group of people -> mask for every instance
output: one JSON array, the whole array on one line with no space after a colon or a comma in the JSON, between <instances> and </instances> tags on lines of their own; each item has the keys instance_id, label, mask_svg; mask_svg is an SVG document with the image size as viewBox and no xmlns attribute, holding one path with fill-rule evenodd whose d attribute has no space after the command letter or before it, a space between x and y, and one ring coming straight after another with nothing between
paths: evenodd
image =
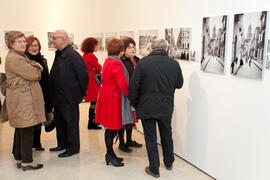
<instances>
[{"instance_id":1,"label":"group of people","mask_svg":"<svg viewBox=\"0 0 270 180\"><path fill-rule=\"evenodd\" d=\"M44 150L40 142L41 123L46 121L45 114L53 112L56 129L57 146L49 151L65 151L58 155L59 159L79 153L80 149L79 126L79 104L84 100L90 103L89 112L88 129L101 129L101 124L105 129L105 142L106 148L105 161L107 165L111 164L117 167L124 166L124 159L116 155L113 149L114 138L118 135L119 139L119 150L129 153L133 150L129 147L141 148L141 144L132 139L132 131L135 124L140 118L143 126L149 165L145 168L145 172L154 177L159 177L159 166L160 166L157 142L156 124L158 124L163 152L163 160L167 169L171 171L174 160L171 121L174 105L174 93L176 88L181 88L183 84L183 78L180 66L178 62L168 57L168 44L166 40L157 38L151 43L151 54L141 59L136 56L136 43L130 36L122 40L116 39L109 41L107 46L108 56L102 67L94 54L98 49L98 41L91 37L85 39L82 43L81 49L83 57L68 44L68 34L62 30L53 32L52 39L53 45L56 50L53 65L49 73L46 59L40 54L41 46L38 38L31 36L26 39L24 34L18 31L12 31L8 33L7 39L9 51L6 58L5 68L6 74L6 107L10 126L15 128L13 151L17 168L24 170L30 170L41 169L43 165L33 161L32 148L40 151ZM102 85L96 83L95 76L102 71ZM124 136L126 130L126 142Z\"/></svg>"}]
</instances>

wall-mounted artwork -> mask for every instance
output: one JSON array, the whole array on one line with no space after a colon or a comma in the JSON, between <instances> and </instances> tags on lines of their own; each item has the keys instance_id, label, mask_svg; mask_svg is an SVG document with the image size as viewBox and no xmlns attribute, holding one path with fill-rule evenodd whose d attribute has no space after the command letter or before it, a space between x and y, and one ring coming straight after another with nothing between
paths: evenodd
<instances>
[{"instance_id":1,"label":"wall-mounted artwork","mask_svg":"<svg viewBox=\"0 0 270 180\"><path fill-rule=\"evenodd\" d=\"M150 49L151 43L154 38L158 37L158 30L140 30L139 33L139 55L143 57L148 55L150 53Z\"/></svg>"},{"instance_id":2,"label":"wall-mounted artwork","mask_svg":"<svg viewBox=\"0 0 270 180\"><path fill-rule=\"evenodd\" d=\"M190 58L189 59L190 61L195 62L200 62L198 55L199 52L197 51L191 50L189 53Z\"/></svg>"},{"instance_id":3,"label":"wall-mounted artwork","mask_svg":"<svg viewBox=\"0 0 270 180\"><path fill-rule=\"evenodd\" d=\"M103 51L104 50L103 41L103 33L96 33L92 35L94 36L93 37L97 39L98 41L98 49L99 51Z\"/></svg>"},{"instance_id":4,"label":"wall-mounted artwork","mask_svg":"<svg viewBox=\"0 0 270 180\"><path fill-rule=\"evenodd\" d=\"M119 38L122 39L127 38L125 37L130 37L135 40L135 32L133 31L121 31L123 32L119 32Z\"/></svg>"},{"instance_id":5,"label":"wall-mounted artwork","mask_svg":"<svg viewBox=\"0 0 270 180\"><path fill-rule=\"evenodd\" d=\"M117 32L109 32L105 33L105 50L107 47L107 45L110 40L117 38Z\"/></svg>"},{"instance_id":6,"label":"wall-mounted artwork","mask_svg":"<svg viewBox=\"0 0 270 180\"><path fill-rule=\"evenodd\" d=\"M34 36L34 32L30 31L22 31L20 32L24 33L25 37L28 38L26 37ZM5 46L7 50L8 49L7 44L7 36L9 31L4 31L5 42Z\"/></svg>"},{"instance_id":7,"label":"wall-mounted artwork","mask_svg":"<svg viewBox=\"0 0 270 180\"><path fill-rule=\"evenodd\" d=\"M267 47L266 60L266 69L268 69L269 71L270 67L270 56L269 58L270 54L270 39L268 39Z\"/></svg>"},{"instance_id":8,"label":"wall-mounted artwork","mask_svg":"<svg viewBox=\"0 0 270 180\"><path fill-rule=\"evenodd\" d=\"M187 62L190 58L190 51L191 33L191 28L167 28L169 29L165 29L165 38L168 42L169 44L168 55L172 58L178 60L187 60Z\"/></svg>"},{"instance_id":9,"label":"wall-mounted artwork","mask_svg":"<svg viewBox=\"0 0 270 180\"><path fill-rule=\"evenodd\" d=\"M78 45L74 43L74 34L72 33L68 33L68 39L69 43L74 49L78 50L79 48L79 46ZM53 46L52 40L53 32L47 32L48 42L48 49L51 50L55 50L55 48Z\"/></svg>"},{"instance_id":10,"label":"wall-mounted artwork","mask_svg":"<svg viewBox=\"0 0 270 180\"><path fill-rule=\"evenodd\" d=\"M219 73L224 73L225 56L225 52L227 32L227 16L223 16L213 17L209 17L203 18L202 41L202 49L201 54L202 52L201 61L201 70L206 72Z\"/></svg>"},{"instance_id":11,"label":"wall-mounted artwork","mask_svg":"<svg viewBox=\"0 0 270 180\"><path fill-rule=\"evenodd\" d=\"M267 11L263 11L259 12L252 13L234 14L234 22L232 50L231 73L232 75L251 78L261 78L262 76L263 63L265 39L265 32L267 15Z\"/></svg>"}]
</instances>

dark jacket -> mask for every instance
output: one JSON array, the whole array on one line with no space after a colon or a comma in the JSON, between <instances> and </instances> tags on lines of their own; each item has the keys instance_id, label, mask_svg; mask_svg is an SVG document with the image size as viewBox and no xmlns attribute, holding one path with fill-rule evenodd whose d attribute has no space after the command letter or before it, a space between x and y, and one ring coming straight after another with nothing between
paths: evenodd
<instances>
[{"instance_id":1,"label":"dark jacket","mask_svg":"<svg viewBox=\"0 0 270 180\"><path fill-rule=\"evenodd\" d=\"M132 106L136 108L137 118L140 119L170 119L172 116L174 104L174 93L176 88L181 88L183 84L183 79L182 72L180 66L178 62L170 58L165 50L155 50L146 57L142 58L136 67L130 82L129 91L129 95L130 101Z\"/></svg>"},{"instance_id":2,"label":"dark jacket","mask_svg":"<svg viewBox=\"0 0 270 180\"><path fill-rule=\"evenodd\" d=\"M64 97L69 105L75 104L79 104L82 100L85 95L87 89L88 79L88 75L87 71L86 66L83 59L80 54L76 51L68 44L62 51L57 50L52 68L50 74L49 79L50 101L54 105L58 103L55 100L55 79L59 80L60 84L59 85L63 91L60 97ZM57 74L55 71L57 65Z\"/></svg>"},{"instance_id":3,"label":"dark jacket","mask_svg":"<svg viewBox=\"0 0 270 180\"><path fill-rule=\"evenodd\" d=\"M41 80L39 82L40 85L42 90L45 106L45 111L48 112L50 111L49 94L49 87L48 83L49 73L47 63L47 59L42 55L40 53L36 55L32 55L26 52L25 54L26 54L29 59L39 63L43 68L43 71L41 73Z\"/></svg>"},{"instance_id":4,"label":"dark jacket","mask_svg":"<svg viewBox=\"0 0 270 180\"><path fill-rule=\"evenodd\" d=\"M124 54L121 58L121 60L127 69L129 74L130 79L131 78L134 71L134 68L133 63L130 58L125 56ZM140 59L136 56L134 56L134 58L136 62L137 63L138 63Z\"/></svg>"}]
</instances>

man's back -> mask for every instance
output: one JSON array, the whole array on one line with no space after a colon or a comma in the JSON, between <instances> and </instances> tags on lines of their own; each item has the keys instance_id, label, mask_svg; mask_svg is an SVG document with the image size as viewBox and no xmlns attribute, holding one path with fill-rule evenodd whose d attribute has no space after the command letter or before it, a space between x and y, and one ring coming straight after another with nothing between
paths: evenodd
<instances>
[{"instance_id":1,"label":"man's back","mask_svg":"<svg viewBox=\"0 0 270 180\"><path fill-rule=\"evenodd\" d=\"M136 107L137 113L137 118L146 119L153 119L151 118L164 119L171 118L172 112L173 112L174 94L175 88L181 88L183 84L183 79L181 69L178 62L168 57L166 50L155 50L148 56L142 59L136 68L131 81L130 88L130 96L131 104Z\"/></svg>"}]
</instances>

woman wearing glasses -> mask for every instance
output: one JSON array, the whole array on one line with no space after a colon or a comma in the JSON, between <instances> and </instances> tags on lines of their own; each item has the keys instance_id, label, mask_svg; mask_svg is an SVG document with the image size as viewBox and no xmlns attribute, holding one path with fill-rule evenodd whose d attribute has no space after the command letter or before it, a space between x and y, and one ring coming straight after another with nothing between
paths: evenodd
<instances>
[{"instance_id":1,"label":"woman wearing glasses","mask_svg":"<svg viewBox=\"0 0 270 180\"><path fill-rule=\"evenodd\" d=\"M44 99L45 105L45 112L51 112L51 107L50 109L49 103L48 90L49 92L48 85L48 81L49 73L47 64L47 60L44 57L40 52L41 48L40 42L37 37L31 36L26 39L27 44L26 45L26 51L25 53L30 60L38 63L43 67L43 71L41 73L41 79L39 82L39 83L41 87ZM40 138L41 132L41 123L35 126L34 134L34 138L33 147L34 148L38 151L42 151L46 150L41 146Z\"/></svg>"},{"instance_id":2,"label":"woman wearing glasses","mask_svg":"<svg viewBox=\"0 0 270 180\"><path fill-rule=\"evenodd\" d=\"M139 58L135 55L136 53L136 45L135 41L131 38L129 37L125 37L127 38L123 39L124 47L124 53L122 57L121 56L121 60L125 66L128 72L129 76L130 79L136 66L139 60ZM133 127L136 125L133 123L131 124L125 125L125 128L121 129L118 132L120 144L119 142L119 150L128 153L132 151L133 150L128 147L133 147L138 148L142 147L142 144L137 143L135 140L132 140L132 133ZM126 130L126 142L125 144L124 137L124 130ZM138 122L138 120L134 117L135 122ZM135 109L133 112L135 116Z\"/></svg>"},{"instance_id":3,"label":"woman wearing glasses","mask_svg":"<svg viewBox=\"0 0 270 180\"><path fill-rule=\"evenodd\" d=\"M14 156L16 161L17 168L22 168L22 170L31 170L40 169L44 165L33 162L32 151L34 130L34 126L41 123L45 121L44 101L41 88L39 84L39 80L41 79L41 73L43 69L41 65L33 61L29 60L24 53L26 48L26 42L24 34L18 31L12 31L8 33L7 39L9 51L6 58L5 70L7 79L6 80L6 102L8 118L10 126L15 128L16 134L15 147L14 152Z\"/></svg>"}]
</instances>

